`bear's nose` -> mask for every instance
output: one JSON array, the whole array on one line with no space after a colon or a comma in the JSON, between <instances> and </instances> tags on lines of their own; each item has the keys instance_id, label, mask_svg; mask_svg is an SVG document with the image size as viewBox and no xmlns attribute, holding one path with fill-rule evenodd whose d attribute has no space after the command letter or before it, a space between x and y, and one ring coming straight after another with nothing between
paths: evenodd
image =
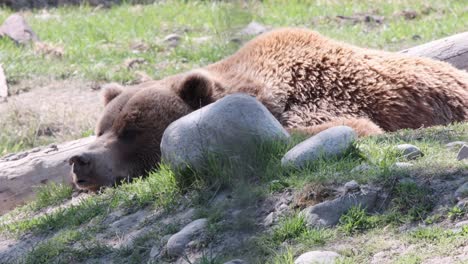
<instances>
[{"instance_id":1,"label":"bear's nose","mask_svg":"<svg viewBox=\"0 0 468 264\"><path fill-rule=\"evenodd\" d=\"M78 155L72 156L69 160L69 164L72 165L72 164L76 166L84 166L89 165L90 161L90 159L89 155L85 154L80 154L82 155Z\"/></svg>"},{"instance_id":2,"label":"bear's nose","mask_svg":"<svg viewBox=\"0 0 468 264\"><path fill-rule=\"evenodd\" d=\"M69 160L69 164L72 165L72 171L74 174L76 178L76 182L79 183L84 183L81 181L84 181L89 178L89 175L92 169L92 164L91 155L85 153L83 154L72 156Z\"/></svg>"}]
</instances>

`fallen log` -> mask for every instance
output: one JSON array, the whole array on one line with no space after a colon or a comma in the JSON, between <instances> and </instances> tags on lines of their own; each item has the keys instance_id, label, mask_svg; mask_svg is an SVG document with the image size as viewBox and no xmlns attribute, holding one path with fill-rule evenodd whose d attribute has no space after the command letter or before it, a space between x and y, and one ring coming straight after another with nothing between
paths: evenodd
<instances>
[{"instance_id":1,"label":"fallen log","mask_svg":"<svg viewBox=\"0 0 468 264\"><path fill-rule=\"evenodd\" d=\"M433 59L443 61L451 64L455 67L462 70L468 71L468 32L461 33L451 36L424 44L401 51L403 53L416 56L432 58Z\"/></svg>"},{"instance_id":2,"label":"fallen log","mask_svg":"<svg viewBox=\"0 0 468 264\"><path fill-rule=\"evenodd\" d=\"M37 188L42 185L52 182L67 184L72 184L70 174L70 167L68 163L68 158L75 154L80 152L90 143L94 140L94 137L88 137L56 145L52 145L41 148L37 148L19 153L8 155L0 159L0 215L33 198Z\"/></svg>"},{"instance_id":3,"label":"fallen log","mask_svg":"<svg viewBox=\"0 0 468 264\"><path fill-rule=\"evenodd\" d=\"M41 149L35 149L0 159L0 215L23 203L33 198L37 187L48 182L56 182L60 183L71 184L71 180L69 174L71 169L68 163L68 158L84 149L84 147L92 141L94 137L88 137L58 145L54 147L48 147ZM464 70L468 70L468 32L459 34L401 51L403 53L414 56L427 57L447 62L460 69Z\"/></svg>"}]
</instances>

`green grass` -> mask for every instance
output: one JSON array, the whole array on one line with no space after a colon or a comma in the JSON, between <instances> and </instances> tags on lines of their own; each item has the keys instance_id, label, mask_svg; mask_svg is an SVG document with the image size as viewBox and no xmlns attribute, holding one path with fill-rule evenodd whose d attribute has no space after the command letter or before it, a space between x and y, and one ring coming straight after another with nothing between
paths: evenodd
<instances>
[{"instance_id":1,"label":"green grass","mask_svg":"<svg viewBox=\"0 0 468 264\"><path fill-rule=\"evenodd\" d=\"M165 167L163 165L160 170L149 174L145 179L136 179L131 183L125 183L116 188L108 188L100 195L95 195L83 200L77 204L64 208L60 208L50 213L30 218L22 219L14 222L0 223L0 232L8 232L14 234L21 234L31 231L37 233L46 233L66 228L77 227L88 222L96 217L104 217L113 210L120 207L136 209L148 206L153 206L169 210L177 201L179 197L179 189L175 182L173 173ZM47 192L54 192L52 188ZM58 193L53 195L57 197Z\"/></svg>"},{"instance_id":2,"label":"green grass","mask_svg":"<svg viewBox=\"0 0 468 264\"><path fill-rule=\"evenodd\" d=\"M51 183L46 186L41 186L37 192L36 197L33 203L31 204L36 210L42 208L50 206L59 204L65 200L70 199L73 191L72 186L64 184Z\"/></svg>"},{"instance_id":3,"label":"green grass","mask_svg":"<svg viewBox=\"0 0 468 264\"><path fill-rule=\"evenodd\" d=\"M468 227L464 226L461 231L457 232L452 231L437 227L433 227L419 228L409 233L409 237L411 242L417 242L422 241L426 243L440 243L445 241L454 239L462 237L464 238L468 238Z\"/></svg>"},{"instance_id":4,"label":"green grass","mask_svg":"<svg viewBox=\"0 0 468 264\"><path fill-rule=\"evenodd\" d=\"M291 249L287 249L285 252L276 254L271 262L273 264L294 264L294 254Z\"/></svg>"},{"instance_id":5,"label":"green grass","mask_svg":"<svg viewBox=\"0 0 468 264\"><path fill-rule=\"evenodd\" d=\"M95 239L88 233L82 231L72 230L63 230L50 239L45 242L42 242L35 246L33 250L20 262L23 263L29 264L44 263L58 263L81 262L93 257L99 257L111 251L109 248L94 241ZM81 243L79 242L87 240L88 244ZM79 245L72 246L76 244Z\"/></svg>"},{"instance_id":6,"label":"green grass","mask_svg":"<svg viewBox=\"0 0 468 264\"><path fill-rule=\"evenodd\" d=\"M273 227L271 231L258 237L254 240L252 245L249 245L249 254L255 259L254 263L293 263L293 256L298 254L298 246L300 251L324 245L337 236L335 230L328 229L312 228L307 226L304 216L297 213L291 216L287 216L282 218L277 225Z\"/></svg>"},{"instance_id":7,"label":"green grass","mask_svg":"<svg viewBox=\"0 0 468 264\"><path fill-rule=\"evenodd\" d=\"M300 215L296 215L296 216L289 218L284 219L280 222L278 227L273 230L272 241L277 244L281 244L282 242L296 238L307 231L306 222L304 217Z\"/></svg>"},{"instance_id":8,"label":"green grass","mask_svg":"<svg viewBox=\"0 0 468 264\"><path fill-rule=\"evenodd\" d=\"M452 220L453 221L461 218L466 214L466 210L465 208L461 208L457 206L453 206L455 207L450 208L447 214L448 219Z\"/></svg>"},{"instance_id":9,"label":"green grass","mask_svg":"<svg viewBox=\"0 0 468 264\"><path fill-rule=\"evenodd\" d=\"M392 211L402 216L400 220L404 222L407 218L409 221L424 220L427 215L432 209L434 205L434 198L430 197L432 192L428 188L423 186L419 186L413 182L402 182L398 183L394 191L394 197L391 202L390 207Z\"/></svg>"},{"instance_id":10,"label":"green grass","mask_svg":"<svg viewBox=\"0 0 468 264\"><path fill-rule=\"evenodd\" d=\"M339 229L350 235L355 233L362 232L375 227L376 225L376 219L367 214L366 210L360 206L356 206L351 208L344 214L340 217L339 224L341 225Z\"/></svg>"},{"instance_id":11,"label":"green grass","mask_svg":"<svg viewBox=\"0 0 468 264\"><path fill-rule=\"evenodd\" d=\"M235 51L237 45L229 42L236 31L253 20L275 27L286 26L303 26L315 29L331 37L358 45L382 49L396 50L459 32L464 31L468 25L468 16L464 0L446 1L429 0L425 1L390 1L376 0L369 3L357 1L247 1L182 1L172 0L139 7L128 5L117 6L110 9L95 10L91 7L65 7L49 10L51 19L43 19L38 10L24 14L33 29L40 37L42 41L64 47L65 54L62 58L58 58L36 55L32 47L21 47L4 38L0 40L0 59L4 64L9 80L13 82L38 75L46 75L58 78L82 77L87 79L126 82L133 82L136 78L135 71L144 71L151 76L158 78L216 61ZM369 13L384 17L383 24L367 23L349 23L335 18L339 15L352 16L361 13ZM183 38L182 45L174 49L169 49L158 40L173 32L181 34ZM121 65L128 58L143 58L149 63L134 69L127 69ZM396 14L406 9L414 9L419 15L413 20L407 20ZM144 43L148 49L135 54L131 47L136 43ZM206 43L198 44L193 38L209 36L214 38ZM0 10L0 20L5 19L12 11Z\"/></svg>"}]
</instances>

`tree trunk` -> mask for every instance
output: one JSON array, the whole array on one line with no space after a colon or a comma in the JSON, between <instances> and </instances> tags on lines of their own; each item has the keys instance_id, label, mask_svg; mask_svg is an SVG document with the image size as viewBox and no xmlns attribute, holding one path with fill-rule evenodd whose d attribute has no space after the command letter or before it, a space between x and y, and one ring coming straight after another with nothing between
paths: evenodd
<instances>
[{"instance_id":1,"label":"tree trunk","mask_svg":"<svg viewBox=\"0 0 468 264\"><path fill-rule=\"evenodd\" d=\"M462 33L445 38L437 40L421 45L401 51L403 53L410 55L432 58L433 59L443 61L451 64L455 67L462 70L468 71L468 32Z\"/></svg>"},{"instance_id":2,"label":"tree trunk","mask_svg":"<svg viewBox=\"0 0 468 264\"><path fill-rule=\"evenodd\" d=\"M68 158L75 154L81 152L89 144L94 140L94 136L85 138L57 145L52 145L42 148L37 148L16 154L8 155L0 159L0 215L29 200L33 197L37 188L38 187L47 183L52 182L68 184L72 183L70 175L70 166L68 163Z\"/></svg>"}]
</instances>

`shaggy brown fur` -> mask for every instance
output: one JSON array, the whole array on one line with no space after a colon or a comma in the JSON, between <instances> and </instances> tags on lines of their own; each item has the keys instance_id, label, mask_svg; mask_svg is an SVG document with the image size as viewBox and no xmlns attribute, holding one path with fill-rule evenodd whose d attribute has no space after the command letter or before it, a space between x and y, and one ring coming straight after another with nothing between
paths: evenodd
<instances>
[{"instance_id":1,"label":"shaggy brown fur","mask_svg":"<svg viewBox=\"0 0 468 264\"><path fill-rule=\"evenodd\" d=\"M440 125L468 119L468 74L458 70L446 63L424 58L416 58L400 54L359 48L332 40L306 29L280 29L256 38L235 54L224 60L205 68L222 83L227 83L220 96L235 90L242 91L255 95L275 113L286 127L308 128L331 121L337 123L336 118L345 119L366 118L386 131L393 131L403 128L418 128L424 126ZM371 134L375 127L369 122L360 122L356 120L350 123L370 126ZM253 88L245 83L255 84Z\"/></svg>"},{"instance_id":2,"label":"shaggy brown fur","mask_svg":"<svg viewBox=\"0 0 468 264\"><path fill-rule=\"evenodd\" d=\"M71 158L75 182L82 188L94 189L100 186L114 184L116 180L137 176L154 167L159 160L161 136L167 126L173 121L228 94L239 92L244 92L257 97L285 127L311 133L315 133L332 126L342 124L353 127L360 135L370 135L405 128L415 128L446 124L456 121L468 120L468 74L441 62L399 54L364 49L331 40L309 30L286 28L267 33L254 39L233 55L221 61L200 69L177 75L124 90L118 86L104 90L106 109L97 127L97 139L87 152Z\"/></svg>"}]
</instances>

